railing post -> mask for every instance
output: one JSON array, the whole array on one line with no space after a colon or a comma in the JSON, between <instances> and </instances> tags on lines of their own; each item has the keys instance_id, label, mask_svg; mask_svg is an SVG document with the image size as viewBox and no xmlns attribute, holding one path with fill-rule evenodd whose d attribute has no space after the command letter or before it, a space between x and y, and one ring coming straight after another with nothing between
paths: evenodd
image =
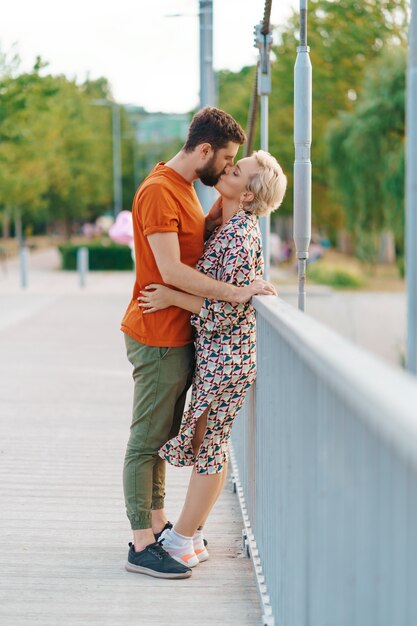
<instances>
[{"instance_id":1,"label":"railing post","mask_svg":"<svg viewBox=\"0 0 417 626\"><path fill-rule=\"evenodd\" d=\"M416 173L417 155L417 28L417 0L411 0L411 17L409 31L409 56L407 80L407 105L406 128L406 265L407 299L407 352L406 361L407 369L417 375L417 242L417 177Z\"/></svg>"},{"instance_id":2,"label":"railing post","mask_svg":"<svg viewBox=\"0 0 417 626\"><path fill-rule=\"evenodd\" d=\"M298 306L300 310L305 311L305 280L308 251L311 235L311 171L310 150L312 134L312 70L307 43L307 0L300 0L300 44L297 49L297 57L294 72L294 134L295 152L294 175L294 238L297 254L299 283Z\"/></svg>"},{"instance_id":3,"label":"railing post","mask_svg":"<svg viewBox=\"0 0 417 626\"><path fill-rule=\"evenodd\" d=\"M77 270L79 274L79 284L81 288L85 287L86 283L86 276L88 272L89 259L89 255L88 248L84 246L85 247L80 247L77 251Z\"/></svg>"}]
</instances>

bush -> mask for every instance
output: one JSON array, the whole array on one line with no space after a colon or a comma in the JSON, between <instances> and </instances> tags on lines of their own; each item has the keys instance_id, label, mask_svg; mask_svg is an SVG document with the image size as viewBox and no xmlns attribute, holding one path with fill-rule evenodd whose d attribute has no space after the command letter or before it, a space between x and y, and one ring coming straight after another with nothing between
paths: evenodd
<instances>
[{"instance_id":1,"label":"bush","mask_svg":"<svg viewBox=\"0 0 417 626\"><path fill-rule=\"evenodd\" d=\"M87 244L65 244L58 247L61 255L61 270L76 270L76 264L77 252L80 247L86 247L89 252L89 270L94 271L106 270L115 271L132 270L133 268L131 249L127 246L114 243L107 240L102 240L85 243Z\"/></svg>"},{"instance_id":2,"label":"bush","mask_svg":"<svg viewBox=\"0 0 417 626\"><path fill-rule=\"evenodd\" d=\"M348 267L328 266L322 265L318 264L308 267L307 274L307 278L310 278L314 282L321 284L329 285L334 287L349 288L361 288L364 284L364 279L358 270Z\"/></svg>"}]
</instances>

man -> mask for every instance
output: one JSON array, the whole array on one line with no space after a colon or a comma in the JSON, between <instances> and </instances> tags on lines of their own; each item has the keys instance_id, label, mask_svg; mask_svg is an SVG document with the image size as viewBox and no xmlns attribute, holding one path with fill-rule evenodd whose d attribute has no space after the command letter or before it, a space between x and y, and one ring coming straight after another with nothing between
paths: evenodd
<instances>
[{"instance_id":1,"label":"man","mask_svg":"<svg viewBox=\"0 0 417 626\"><path fill-rule=\"evenodd\" d=\"M198 178L206 185L214 186L228 166L232 165L240 145L247 140L244 131L230 115L216 108L206 107L197 113L192 120L185 145L169 162L158 164L136 192L132 210L135 243L136 277L132 298L122 322L128 357L133 366L134 390L133 417L124 466L124 490L127 514L133 531L133 542L130 547L126 569L162 578L184 578L191 575L191 570L168 555L156 540L168 523L164 508L165 482L165 462L158 455L159 448L178 433L187 391L191 383L194 360L193 334L188 311L173 307L146 316L138 305L137 299L143 289L151 283L164 283L190 293L218 300L246 303L253 295L274 293L274 287L260 279L242 288L217 281L196 271L194 266L203 252L205 238L221 219L221 207L216 203L205 219L192 183Z\"/></svg>"}]
</instances>

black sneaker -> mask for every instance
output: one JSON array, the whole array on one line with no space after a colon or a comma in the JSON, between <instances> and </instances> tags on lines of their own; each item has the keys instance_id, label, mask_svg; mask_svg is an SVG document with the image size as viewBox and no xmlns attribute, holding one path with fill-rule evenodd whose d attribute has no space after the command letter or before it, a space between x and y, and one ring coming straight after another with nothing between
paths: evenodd
<instances>
[{"instance_id":1,"label":"black sneaker","mask_svg":"<svg viewBox=\"0 0 417 626\"><path fill-rule=\"evenodd\" d=\"M181 564L171 557L162 547L158 542L148 545L143 551L136 552L132 543L129 543L129 547L128 560L125 567L127 571L131 572L144 574L159 578L172 579L186 578L190 577L192 573L191 569Z\"/></svg>"},{"instance_id":2,"label":"black sneaker","mask_svg":"<svg viewBox=\"0 0 417 626\"><path fill-rule=\"evenodd\" d=\"M160 537L165 530L167 529L171 529L173 528L173 524L172 523L168 521L160 532L156 533L154 533L155 541L159 541ZM208 544L207 540L204 538L203 540L204 546L207 546Z\"/></svg>"}]
</instances>

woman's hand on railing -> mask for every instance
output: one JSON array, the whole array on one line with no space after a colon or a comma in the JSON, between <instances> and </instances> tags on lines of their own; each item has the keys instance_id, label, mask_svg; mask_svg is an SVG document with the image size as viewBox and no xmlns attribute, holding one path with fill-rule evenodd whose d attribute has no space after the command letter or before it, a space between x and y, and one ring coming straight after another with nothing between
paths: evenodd
<instances>
[{"instance_id":1,"label":"woman's hand on railing","mask_svg":"<svg viewBox=\"0 0 417 626\"><path fill-rule=\"evenodd\" d=\"M248 285L239 288L237 302L240 303L248 302L254 295L272 295L277 296L278 294L275 286L271 283L260 278L258 278Z\"/></svg>"}]
</instances>

